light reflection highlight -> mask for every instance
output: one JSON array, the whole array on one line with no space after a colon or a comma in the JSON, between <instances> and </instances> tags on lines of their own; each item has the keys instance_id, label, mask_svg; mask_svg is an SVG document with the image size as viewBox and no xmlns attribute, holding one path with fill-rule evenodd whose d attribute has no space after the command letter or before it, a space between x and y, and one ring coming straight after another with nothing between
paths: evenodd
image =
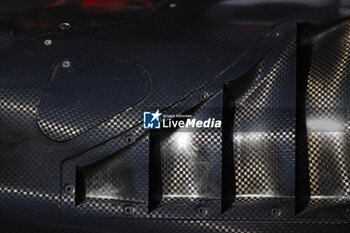
<instances>
[{"instance_id":1,"label":"light reflection highlight","mask_svg":"<svg viewBox=\"0 0 350 233\"><path fill-rule=\"evenodd\" d=\"M314 131L323 132L341 132L343 128L343 126L339 121L332 119L311 119L307 121L307 126L310 130Z\"/></svg>"}]
</instances>

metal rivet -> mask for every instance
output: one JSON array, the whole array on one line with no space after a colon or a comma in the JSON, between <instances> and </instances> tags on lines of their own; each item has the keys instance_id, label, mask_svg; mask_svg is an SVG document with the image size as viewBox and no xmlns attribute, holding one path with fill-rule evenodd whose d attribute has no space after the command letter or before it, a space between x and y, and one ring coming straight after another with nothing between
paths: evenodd
<instances>
[{"instance_id":1,"label":"metal rivet","mask_svg":"<svg viewBox=\"0 0 350 233\"><path fill-rule=\"evenodd\" d=\"M73 185L69 184L68 184L64 186L64 189L65 193L69 194L73 194L75 191L75 189Z\"/></svg>"},{"instance_id":2,"label":"metal rivet","mask_svg":"<svg viewBox=\"0 0 350 233\"><path fill-rule=\"evenodd\" d=\"M44 41L44 43L46 46L50 46L52 44L52 40L50 39L48 39Z\"/></svg>"},{"instance_id":3,"label":"metal rivet","mask_svg":"<svg viewBox=\"0 0 350 233\"><path fill-rule=\"evenodd\" d=\"M127 135L124 140L125 144L129 145L135 142L135 139L133 135Z\"/></svg>"},{"instance_id":4,"label":"metal rivet","mask_svg":"<svg viewBox=\"0 0 350 233\"><path fill-rule=\"evenodd\" d=\"M201 99L205 100L206 99L210 96L209 95L207 92L203 92L201 95Z\"/></svg>"},{"instance_id":5,"label":"metal rivet","mask_svg":"<svg viewBox=\"0 0 350 233\"><path fill-rule=\"evenodd\" d=\"M67 60L62 62L62 67L65 68L69 68L71 66L71 62Z\"/></svg>"},{"instance_id":6,"label":"metal rivet","mask_svg":"<svg viewBox=\"0 0 350 233\"><path fill-rule=\"evenodd\" d=\"M280 32L276 32L275 34L277 37L281 36L281 33Z\"/></svg>"},{"instance_id":7,"label":"metal rivet","mask_svg":"<svg viewBox=\"0 0 350 233\"><path fill-rule=\"evenodd\" d=\"M66 22L62 22L64 23L60 23L59 26L60 29L66 31L71 29L71 24Z\"/></svg>"},{"instance_id":8,"label":"metal rivet","mask_svg":"<svg viewBox=\"0 0 350 233\"><path fill-rule=\"evenodd\" d=\"M133 215L135 211L135 209L131 206L125 206L124 209L124 213L127 215Z\"/></svg>"},{"instance_id":9,"label":"metal rivet","mask_svg":"<svg viewBox=\"0 0 350 233\"><path fill-rule=\"evenodd\" d=\"M200 206L202 207L198 207L197 212L198 215L202 216L206 216L208 213L208 209L206 207Z\"/></svg>"},{"instance_id":10,"label":"metal rivet","mask_svg":"<svg viewBox=\"0 0 350 233\"><path fill-rule=\"evenodd\" d=\"M282 211L280 210L282 209L274 208L272 209L271 210L271 215L275 216L276 217L281 216Z\"/></svg>"}]
</instances>

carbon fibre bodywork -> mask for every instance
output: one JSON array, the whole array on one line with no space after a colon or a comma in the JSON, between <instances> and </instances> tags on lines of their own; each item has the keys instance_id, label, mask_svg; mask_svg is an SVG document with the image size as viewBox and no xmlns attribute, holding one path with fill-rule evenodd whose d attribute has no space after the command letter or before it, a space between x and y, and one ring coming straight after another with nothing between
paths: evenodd
<instances>
[{"instance_id":1,"label":"carbon fibre bodywork","mask_svg":"<svg viewBox=\"0 0 350 233\"><path fill-rule=\"evenodd\" d=\"M91 5L75 19L63 21L64 12L76 12L78 8L66 4L17 13L5 13L0 40L0 130L0 229L5 232L270 232L350 232L350 194L349 119L348 108L350 93L349 30L348 7L337 7L318 9L299 5L290 17L250 21L249 14L238 20L235 15L226 14L227 9L237 10L231 1L190 1L168 2L164 1L131 1L133 5L113 5L113 11L91 11ZM221 128L143 129L144 112L160 110L163 115L185 114L199 120L218 119L222 121ZM26 24L31 17L37 20L34 29ZM67 22L71 28L59 28L61 22ZM38 12L47 12L41 17L33 17ZM56 27L47 26L56 23Z\"/></svg>"}]
</instances>

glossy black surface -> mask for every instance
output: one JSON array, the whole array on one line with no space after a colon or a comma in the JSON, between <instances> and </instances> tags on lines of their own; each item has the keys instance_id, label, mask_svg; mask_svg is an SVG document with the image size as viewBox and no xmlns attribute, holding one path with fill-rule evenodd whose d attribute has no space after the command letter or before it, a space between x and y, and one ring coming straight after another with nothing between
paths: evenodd
<instances>
[{"instance_id":1,"label":"glossy black surface","mask_svg":"<svg viewBox=\"0 0 350 233\"><path fill-rule=\"evenodd\" d=\"M331 107L334 102L346 106L348 95L348 8L338 8L339 2L304 2L208 1L62 1L46 6L52 2L1 6L0 56L0 228L6 232L276 232L348 232L349 226L347 134L342 138L328 133L316 143L312 130L315 106L313 99L322 100L321 106ZM165 114L190 113L199 119L215 118L223 120L223 127L219 129L158 131L147 131L142 128L143 112L158 110ZM327 89L337 97L328 102ZM322 78L318 86L313 86L319 74ZM330 201L314 202L320 196ZM347 128L345 116L340 123ZM320 153L315 153L315 148L324 148ZM322 117L328 113L315 111ZM336 81L326 82L334 77Z\"/></svg>"}]
</instances>

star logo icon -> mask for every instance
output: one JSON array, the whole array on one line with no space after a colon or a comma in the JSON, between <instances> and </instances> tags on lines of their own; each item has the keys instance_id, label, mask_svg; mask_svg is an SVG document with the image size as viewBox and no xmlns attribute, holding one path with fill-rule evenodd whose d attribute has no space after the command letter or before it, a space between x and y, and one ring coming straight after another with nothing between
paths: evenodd
<instances>
[{"instance_id":1,"label":"star logo icon","mask_svg":"<svg viewBox=\"0 0 350 233\"><path fill-rule=\"evenodd\" d=\"M157 112L150 114L152 115L152 119L151 122L155 121L155 120L159 121L159 117L163 114L158 111L160 110L155 111Z\"/></svg>"}]
</instances>

